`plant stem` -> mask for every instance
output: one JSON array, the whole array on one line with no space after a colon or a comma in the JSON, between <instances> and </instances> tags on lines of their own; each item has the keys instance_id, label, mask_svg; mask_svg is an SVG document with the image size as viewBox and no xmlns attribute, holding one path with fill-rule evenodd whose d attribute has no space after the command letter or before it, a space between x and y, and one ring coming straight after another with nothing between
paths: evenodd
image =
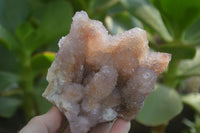
<instances>
[{"instance_id":1,"label":"plant stem","mask_svg":"<svg viewBox=\"0 0 200 133\"><path fill-rule=\"evenodd\" d=\"M166 125L164 124L159 126L153 127L152 128L151 133L165 133Z\"/></svg>"},{"instance_id":2,"label":"plant stem","mask_svg":"<svg viewBox=\"0 0 200 133\"><path fill-rule=\"evenodd\" d=\"M33 92L32 94L33 88L33 80L31 64L31 54L28 52L24 52L24 57L22 59L22 66L23 70L22 75L22 86L24 93L24 108L27 119L26 117L27 121L28 120L34 116L36 115L34 99Z\"/></svg>"}]
</instances>

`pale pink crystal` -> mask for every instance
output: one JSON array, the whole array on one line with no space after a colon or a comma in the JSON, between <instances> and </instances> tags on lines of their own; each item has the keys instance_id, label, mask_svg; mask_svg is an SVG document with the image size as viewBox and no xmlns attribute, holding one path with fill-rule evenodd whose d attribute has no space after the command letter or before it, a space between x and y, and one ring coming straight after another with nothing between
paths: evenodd
<instances>
[{"instance_id":1,"label":"pale pink crystal","mask_svg":"<svg viewBox=\"0 0 200 133\"><path fill-rule=\"evenodd\" d=\"M59 43L60 48L53 63L49 69L47 77L49 84L43 95L48 100L60 109L60 111L64 113L69 122L72 133L86 133L93 127L102 122L111 121L118 117L128 120L135 118L137 113L143 106L145 98L152 90L156 81L157 76L165 70L171 58L171 55L166 53L151 52L149 51L148 42L145 31L138 28L134 28L121 34L115 35L116 36L108 35L107 31L101 22L89 19L85 11L77 12L73 18L70 33L61 39Z\"/></svg>"}]
</instances>

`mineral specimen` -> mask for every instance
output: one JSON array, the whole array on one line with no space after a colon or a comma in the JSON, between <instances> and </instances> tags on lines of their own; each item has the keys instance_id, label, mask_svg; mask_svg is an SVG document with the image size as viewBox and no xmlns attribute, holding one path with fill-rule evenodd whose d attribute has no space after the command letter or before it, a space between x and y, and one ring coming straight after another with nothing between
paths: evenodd
<instances>
[{"instance_id":1,"label":"mineral specimen","mask_svg":"<svg viewBox=\"0 0 200 133\"><path fill-rule=\"evenodd\" d=\"M148 42L145 31L138 28L134 28L121 34L115 35L108 35L107 31L104 27L101 22L89 19L87 14L83 11L77 12L73 18L70 33L59 41L59 50L54 61L48 71L47 79L49 84L43 95L48 100L60 109L68 119L72 133L86 133L93 127L100 123L114 120L115 118L119 117L126 120L130 120L135 118L139 110L142 108L145 98L152 90L156 81L157 76L165 70L171 58L171 55L166 53L152 52L149 51Z\"/></svg>"}]
</instances>

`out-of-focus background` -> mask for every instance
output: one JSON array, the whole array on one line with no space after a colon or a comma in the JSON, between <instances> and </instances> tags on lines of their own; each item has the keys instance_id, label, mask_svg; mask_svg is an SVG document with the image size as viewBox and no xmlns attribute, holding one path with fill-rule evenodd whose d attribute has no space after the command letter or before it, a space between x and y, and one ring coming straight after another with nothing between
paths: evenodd
<instances>
[{"instance_id":1,"label":"out-of-focus background","mask_svg":"<svg viewBox=\"0 0 200 133\"><path fill-rule=\"evenodd\" d=\"M146 30L151 50L172 53L172 59L167 70L163 74L159 76L155 89L147 98L145 102L144 107L135 120L132 121L132 127L130 133L200 133L200 44L200 0L0 0L0 133L14 133L24 126L27 121L34 116L45 113L52 105L45 100L41 95L48 83L45 78L48 68L54 59L55 53L58 49L58 39L67 34L68 34L74 13L77 11L83 10L87 12L90 18L100 20L107 28L111 34L116 34L135 27L139 27Z\"/></svg>"}]
</instances>

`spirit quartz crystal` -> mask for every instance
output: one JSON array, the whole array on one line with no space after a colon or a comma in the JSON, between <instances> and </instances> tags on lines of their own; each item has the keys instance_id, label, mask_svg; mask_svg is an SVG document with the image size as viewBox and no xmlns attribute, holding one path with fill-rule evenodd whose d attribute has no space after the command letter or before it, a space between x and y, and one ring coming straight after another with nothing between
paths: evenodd
<instances>
[{"instance_id":1,"label":"spirit quartz crystal","mask_svg":"<svg viewBox=\"0 0 200 133\"><path fill-rule=\"evenodd\" d=\"M143 106L145 98L153 90L157 76L165 70L171 58L171 55L166 53L152 52L149 51L147 36L145 31L139 28L134 28L117 35L109 35L107 31L100 21L93 20L89 19L87 13L83 11L75 13L69 34L59 40L59 50L54 61L48 71L47 78L49 84L42 96L52 103L60 109L69 121L70 127L72 133L86 133L93 127L100 123L114 120L116 118L121 118L126 120L130 120L135 118L137 114Z\"/></svg>"}]
</instances>

